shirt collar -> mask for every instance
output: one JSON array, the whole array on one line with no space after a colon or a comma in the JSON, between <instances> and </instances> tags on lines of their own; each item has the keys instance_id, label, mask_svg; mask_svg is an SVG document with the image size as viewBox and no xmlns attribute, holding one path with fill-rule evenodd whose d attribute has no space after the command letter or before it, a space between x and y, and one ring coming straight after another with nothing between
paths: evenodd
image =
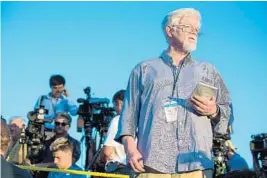
<instances>
[{"instance_id":1,"label":"shirt collar","mask_svg":"<svg viewBox=\"0 0 267 178\"><path fill-rule=\"evenodd\" d=\"M68 169L76 170L77 166L74 162Z\"/></svg>"},{"instance_id":2,"label":"shirt collar","mask_svg":"<svg viewBox=\"0 0 267 178\"><path fill-rule=\"evenodd\" d=\"M76 166L74 162L70 167L65 170L75 170ZM71 173L64 173L62 174L67 174L67 175ZM57 165L56 168L58 168Z\"/></svg>"},{"instance_id":3,"label":"shirt collar","mask_svg":"<svg viewBox=\"0 0 267 178\"><path fill-rule=\"evenodd\" d=\"M161 55L160 54L160 58L162 58L165 63L168 63L166 64L173 67L177 67L173 64L173 60L171 56L169 56L169 54L165 51L167 50L163 51ZM192 56L191 58L191 53L190 53L182 60L184 60L183 64L182 68L183 67L192 63L193 61Z\"/></svg>"},{"instance_id":4,"label":"shirt collar","mask_svg":"<svg viewBox=\"0 0 267 178\"><path fill-rule=\"evenodd\" d=\"M50 99L56 99L52 97L51 93L50 91L47 95L47 98ZM65 97L62 93L59 98L60 99L65 99Z\"/></svg>"}]
</instances>

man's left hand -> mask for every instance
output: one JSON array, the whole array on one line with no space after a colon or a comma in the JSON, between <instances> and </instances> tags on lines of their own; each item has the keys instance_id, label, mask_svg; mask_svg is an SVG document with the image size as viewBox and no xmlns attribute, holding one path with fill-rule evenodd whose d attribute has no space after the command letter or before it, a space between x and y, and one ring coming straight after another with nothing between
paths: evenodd
<instances>
[{"instance_id":1,"label":"man's left hand","mask_svg":"<svg viewBox=\"0 0 267 178\"><path fill-rule=\"evenodd\" d=\"M192 101L193 108L195 111L201 115L206 116L213 116L215 113L216 115L217 109L215 97L211 97L211 99L209 99L206 97L196 96L192 96L190 99L191 103Z\"/></svg>"}]
</instances>

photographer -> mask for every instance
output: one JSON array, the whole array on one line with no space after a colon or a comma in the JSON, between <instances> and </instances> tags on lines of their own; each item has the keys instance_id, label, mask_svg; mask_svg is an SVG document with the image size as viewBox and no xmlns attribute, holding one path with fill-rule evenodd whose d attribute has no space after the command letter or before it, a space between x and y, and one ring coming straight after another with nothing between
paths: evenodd
<instances>
[{"instance_id":1,"label":"photographer","mask_svg":"<svg viewBox=\"0 0 267 178\"><path fill-rule=\"evenodd\" d=\"M106 162L107 162L105 168L107 173L108 172L126 174L130 174L129 170L131 170L126 167L126 156L123 145L115 141L114 139L118 129L118 124L120 115L122 108L125 92L125 90L121 90L117 92L116 92L112 100L115 110L118 115L112 119L110 124L109 127L106 139L104 145L104 154Z\"/></svg>"},{"instance_id":2,"label":"photographer","mask_svg":"<svg viewBox=\"0 0 267 178\"><path fill-rule=\"evenodd\" d=\"M35 110L39 108L43 104L44 108L48 110L48 112L45 116L46 119L55 119L55 117L56 113L61 112L68 112L73 116L77 115L77 112L78 108L74 102L69 99L69 94L65 87L65 80L63 76L59 75L54 75L50 77L50 82L49 82L51 90L49 94L41 96L37 101L34 107ZM54 127L53 123L45 123L45 128L47 137L50 138L53 136L53 131Z\"/></svg>"},{"instance_id":3,"label":"photographer","mask_svg":"<svg viewBox=\"0 0 267 178\"><path fill-rule=\"evenodd\" d=\"M51 150L50 149L51 144L58 138L65 137L72 143L73 147L73 163L77 162L79 160L81 153L80 144L81 143L69 135L68 131L71 125L72 118L71 117L68 113L61 112L56 114L55 125L55 135L50 139L46 141L45 142L45 148L43 156L43 163L49 163L53 162L53 154Z\"/></svg>"}]
</instances>

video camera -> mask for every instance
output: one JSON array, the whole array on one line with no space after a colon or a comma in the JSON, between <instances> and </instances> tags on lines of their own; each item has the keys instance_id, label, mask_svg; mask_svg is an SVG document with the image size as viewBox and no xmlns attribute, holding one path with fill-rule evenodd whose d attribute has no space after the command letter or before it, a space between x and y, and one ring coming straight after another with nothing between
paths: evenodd
<instances>
[{"instance_id":1,"label":"video camera","mask_svg":"<svg viewBox=\"0 0 267 178\"><path fill-rule=\"evenodd\" d=\"M267 133L260 133L262 134L252 135L251 137L252 139L250 143L250 148L253 158L253 164L258 177L260 177L267 178ZM260 163L261 161L261 165Z\"/></svg>"},{"instance_id":2,"label":"video camera","mask_svg":"<svg viewBox=\"0 0 267 178\"><path fill-rule=\"evenodd\" d=\"M40 100L40 103L39 108L29 112L27 115L28 119L29 119L28 126L25 130L25 134L24 131L22 132L20 140L21 140L21 144L27 144L28 148L27 151L27 155L31 163L38 163L42 161L42 155L44 147L45 134L44 129L44 124L49 122L49 123L53 121L52 119L45 119L45 114L48 114L48 109L47 111L43 105L41 105L44 96L42 96Z\"/></svg>"},{"instance_id":3,"label":"video camera","mask_svg":"<svg viewBox=\"0 0 267 178\"><path fill-rule=\"evenodd\" d=\"M80 98L76 101L81 104L78 110L78 116L79 114L77 129L78 132L81 132L84 126L85 132L90 128L96 128L96 130L100 132L102 131L106 132L108 130L108 126L110 121L115 115L115 111L112 107L108 107L109 101L110 103L109 99L105 98L92 98L91 95L91 88L87 86L84 90L84 91L86 95L86 99Z\"/></svg>"}]
</instances>

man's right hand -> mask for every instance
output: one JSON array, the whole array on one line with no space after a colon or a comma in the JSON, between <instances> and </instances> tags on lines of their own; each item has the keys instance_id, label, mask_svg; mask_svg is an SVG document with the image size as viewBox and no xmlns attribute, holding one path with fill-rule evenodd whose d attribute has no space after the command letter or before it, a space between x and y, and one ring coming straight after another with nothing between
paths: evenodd
<instances>
[{"instance_id":1,"label":"man's right hand","mask_svg":"<svg viewBox=\"0 0 267 178\"><path fill-rule=\"evenodd\" d=\"M138 173L143 172L145 172L143 161L142 155L141 154L137 149L134 139L132 136L125 136L122 141L125 148L125 150L127 157L126 156L127 162L134 171Z\"/></svg>"},{"instance_id":2,"label":"man's right hand","mask_svg":"<svg viewBox=\"0 0 267 178\"><path fill-rule=\"evenodd\" d=\"M140 153L137 149L135 151L129 152L127 154L127 161L128 163L134 171L138 173L145 172L143 161L142 155Z\"/></svg>"},{"instance_id":3,"label":"man's right hand","mask_svg":"<svg viewBox=\"0 0 267 178\"><path fill-rule=\"evenodd\" d=\"M69 97L69 93L68 93L67 89L64 88L61 93L67 97Z\"/></svg>"}]
</instances>

